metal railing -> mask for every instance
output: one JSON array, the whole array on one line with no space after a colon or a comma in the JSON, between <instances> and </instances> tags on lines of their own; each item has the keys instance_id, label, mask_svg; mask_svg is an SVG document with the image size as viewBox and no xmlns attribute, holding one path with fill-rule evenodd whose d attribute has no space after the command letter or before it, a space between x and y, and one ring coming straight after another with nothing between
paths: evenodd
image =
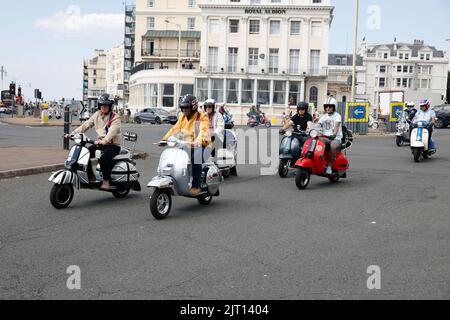
<instances>
[{"instance_id":1,"label":"metal railing","mask_svg":"<svg viewBox=\"0 0 450 320\"><path fill-rule=\"evenodd\" d=\"M156 49L152 51L153 50L146 49L142 49L141 55L144 57L170 58L177 58L179 53L177 49ZM198 50L180 50L180 52L181 58L185 58L200 59L200 51Z\"/></svg>"}]
</instances>

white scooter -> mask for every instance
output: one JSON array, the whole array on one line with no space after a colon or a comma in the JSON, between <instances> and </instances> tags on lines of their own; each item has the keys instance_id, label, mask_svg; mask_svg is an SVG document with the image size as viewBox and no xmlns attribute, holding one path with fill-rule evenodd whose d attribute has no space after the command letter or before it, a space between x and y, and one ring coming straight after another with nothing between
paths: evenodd
<instances>
[{"instance_id":1,"label":"white scooter","mask_svg":"<svg viewBox=\"0 0 450 320\"><path fill-rule=\"evenodd\" d=\"M220 195L219 188L224 180L219 169L213 162L207 161L203 166L201 181L201 193L197 196L191 196L190 191L192 184L192 168L190 152L190 143L179 139L175 137L171 137L166 141L162 141L156 144L170 147L162 152L157 172L158 176L154 177L149 183L147 187L155 189L150 199L150 210L155 219L160 220L167 218L172 208L172 196L180 196L197 199L201 205L209 205L213 198Z\"/></svg>"},{"instance_id":2,"label":"white scooter","mask_svg":"<svg viewBox=\"0 0 450 320\"><path fill-rule=\"evenodd\" d=\"M225 140L224 145L223 143L223 148L218 148L216 157L217 159L216 163L224 178L228 178L230 176L237 176L237 142L237 135L233 131L229 130L225 130L224 134Z\"/></svg>"},{"instance_id":3,"label":"white scooter","mask_svg":"<svg viewBox=\"0 0 450 320\"><path fill-rule=\"evenodd\" d=\"M379 123L376 117L375 112L369 114L369 121L368 126L373 129L375 129L375 130L379 128Z\"/></svg>"},{"instance_id":4,"label":"white scooter","mask_svg":"<svg viewBox=\"0 0 450 320\"><path fill-rule=\"evenodd\" d=\"M429 129L430 123L425 121L419 121L413 123L413 129L411 135L411 149L414 159L416 163L420 162L421 157L426 159L437 152L437 147L432 138L429 146Z\"/></svg>"},{"instance_id":5,"label":"white scooter","mask_svg":"<svg viewBox=\"0 0 450 320\"><path fill-rule=\"evenodd\" d=\"M95 189L99 190L103 181L100 165L97 165L95 176L95 181L90 181L88 174L88 169L90 158L90 152L86 145L95 143L84 134L77 134L69 138L76 143L71 149L68 157L65 163L65 169L54 172L48 180L54 184L50 194L50 203L57 209L63 209L69 206L73 200L74 192L74 186L78 189ZM131 190L137 191L141 191L141 187L138 180L140 175L135 167L136 163L133 159L134 150L137 139L137 134L128 132L124 134L124 140L134 143L133 149L122 148L120 154L113 159L114 165L111 175L111 186L118 188L111 191L114 197L119 198L126 198ZM97 150L95 160L101 158L102 152Z\"/></svg>"}]
</instances>

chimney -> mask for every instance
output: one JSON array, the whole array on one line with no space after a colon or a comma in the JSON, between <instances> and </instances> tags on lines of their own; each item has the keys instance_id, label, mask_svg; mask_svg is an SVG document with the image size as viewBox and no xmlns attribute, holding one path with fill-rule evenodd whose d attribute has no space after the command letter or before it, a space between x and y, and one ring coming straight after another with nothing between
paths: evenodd
<instances>
[{"instance_id":1,"label":"chimney","mask_svg":"<svg viewBox=\"0 0 450 320\"><path fill-rule=\"evenodd\" d=\"M420 40L416 39L414 41L414 45L419 45L423 46L424 44L424 40Z\"/></svg>"},{"instance_id":2,"label":"chimney","mask_svg":"<svg viewBox=\"0 0 450 320\"><path fill-rule=\"evenodd\" d=\"M394 38L394 49L393 47L394 51L396 51L398 50L397 39L397 38Z\"/></svg>"}]
</instances>

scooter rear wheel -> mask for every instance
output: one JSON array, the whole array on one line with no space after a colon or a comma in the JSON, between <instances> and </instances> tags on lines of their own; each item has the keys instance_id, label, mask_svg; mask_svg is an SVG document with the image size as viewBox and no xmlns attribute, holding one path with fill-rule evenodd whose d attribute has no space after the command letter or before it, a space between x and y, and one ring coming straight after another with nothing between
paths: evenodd
<instances>
[{"instance_id":1,"label":"scooter rear wheel","mask_svg":"<svg viewBox=\"0 0 450 320\"><path fill-rule=\"evenodd\" d=\"M52 188L50 194L50 201L53 207L57 209L63 209L68 207L71 203L73 199L74 193L74 188L72 184L58 185L55 184Z\"/></svg>"},{"instance_id":2,"label":"scooter rear wheel","mask_svg":"<svg viewBox=\"0 0 450 320\"><path fill-rule=\"evenodd\" d=\"M121 189L120 189L112 191L113 196L118 199L123 199L127 197L130 191L130 188L123 188Z\"/></svg>"},{"instance_id":3,"label":"scooter rear wheel","mask_svg":"<svg viewBox=\"0 0 450 320\"><path fill-rule=\"evenodd\" d=\"M265 124L266 128L271 128L272 124L269 122L268 122Z\"/></svg>"},{"instance_id":4,"label":"scooter rear wheel","mask_svg":"<svg viewBox=\"0 0 450 320\"><path fill-rule=\"evenodd\" d=\"M309 171L304 169L299 168L297 171L295 179L295 182L298 189L303 190L307 188L310 182L310 177L311 175Z\"/></svg>"},{"instance_id":5,"label":"scooter rear wheel","mask_svg":"<svg viewBox=\"0 0 450 320\"><path fill-rule=\"evenodd\" d=\"M210 204L212 202L213 198L212 196L206 196L198 198L198 201L200 204L205 206Z\"/></svg>"},{"instance_id":6,"label":"scooter rear wheel","mask_svg":"<svg viewBox=\"0 0 450 320\"><path fill-rule=\"evenodd\" d=\"M152 195L150 199L150 210L154 218L158 220L162 220L166 218L169 214L171 210L172 203L172 199L171 195L168 191L164 190L156 190Z\"/></svg>"},{"instance_id":7,"label":"scooter rear wheel","mask_svg":"<svg viewBox=\"0 0 450 320\"><path fill-rule=\"evenodd\" d=\"M416 163L420 162L420 150L416 148L414 149L413 150L413 154L414 160Z\"/></svg>"}]
</instances>

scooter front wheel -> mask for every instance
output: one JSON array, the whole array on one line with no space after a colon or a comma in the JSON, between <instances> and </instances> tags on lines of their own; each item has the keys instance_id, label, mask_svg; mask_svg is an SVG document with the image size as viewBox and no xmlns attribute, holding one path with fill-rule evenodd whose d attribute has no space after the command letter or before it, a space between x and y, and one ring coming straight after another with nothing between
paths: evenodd
<instances>
[{"instance_id":1,"label":"scooter front wheel","mask_svg":"<svg viewBox=\"0 0 450 320\"><path fill-rule=\"evenodd\" d=\"M74 189L72 184L57 185L55 184L52 188L50 194L50 201L53 207L57 209L63 209L68 207L71 203L73 199L74 193Z\"/></svg>"},{"instance_id":2,"label":"scooter front wheel","mask_svg":"<svg viewBox=\"0 0 450 320\"><path fill-rule=\"evenodd\" d=\"M269 122L268 122L265 124L266 128L271 128L272 124Z\"/></svg>"},{"instance_id":3,"label":"scooter front wheel","mask_svg":"<svg viewBox=\"0 0 450 320\"><path fill-rule=\"evenodd\" d=\"M304 169L299 168L297 171L295 179L295 182L298 189L303 190L307 188L310 182L310 177L311 175L309 171Z\"/></svg>"},{"instance_id":4,"label":"scooter front wheel","mask_svg":"<svg viewBox=\"0 0 450 320\"><path fill-rule=\"evenodd\" d=\"M404 141L402 137L398 136L396 138L396 144L399 148L400 147L403 145Z\"/></svg>"},{"instance_id":5,"label":"scooter front wheel","mask_svg":"<svg viewBox=\"0 0 450 320\"><path fill-rule=\"evenodd\" d=\"M171 195L168 191L164 190L156 190L153 194L150 199L150 210L154 218L158 220L162 220L166 218L169 214L171 210L172 204L172 199Z\"/></svg>"},{"instance_id":6,"label":"scooter front wheel","mask_svg":"<svg viewBox=\"0 0 450 320\"><path fill-rule=\"evenodd\" d=\"M282 178L286 178L289 172L288 162L284 160L280 160L278 171L280 177Z\"/></svg>"},{"instance_id":7,"label":"scooter front wheel","mask_svg":"<svg viewBox=\"0 0 450 320\"><path fill-rule=\"evenodd\" d=\"M372 125L372 128L376 130L379 128L379 124L376 122L375 121Z\"/></svg>"}]
</instances>

